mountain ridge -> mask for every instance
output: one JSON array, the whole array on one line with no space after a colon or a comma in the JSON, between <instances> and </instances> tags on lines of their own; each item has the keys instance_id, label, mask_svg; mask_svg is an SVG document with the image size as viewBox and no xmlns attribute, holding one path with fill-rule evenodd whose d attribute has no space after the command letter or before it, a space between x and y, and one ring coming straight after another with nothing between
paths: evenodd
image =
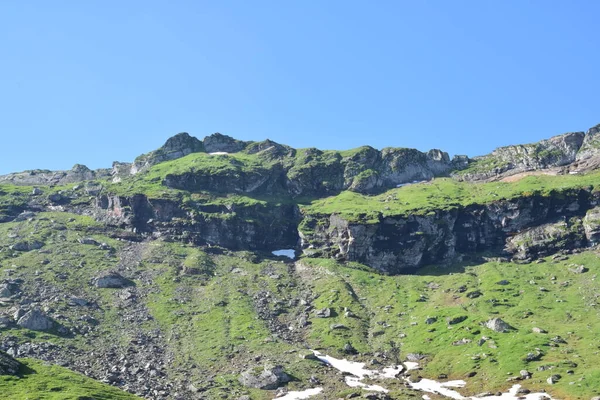
<instances>
[{"instance_id":1,"label":"mountain ridge","mask_svg":"<svg viewBox=\"0 0 600 400\"><path fill-rule=\"evenodd\" d=\"M346 151L296 149L270 141L243 142L219 133L200 140L183 132L168 139L163 147L136 158L132 163L115 163L112 169L91 170L79 164L69 171L32 171L0 177L0 350L20 359L33 358L60 365L147 399L272 399L277 391L316 389L315 400L364 395L374 399L407 398L422 393L406 387L402 379L377 381L389 394L348 386L345 379L317 360L307 349L368 364L370 368L418 360L421 369L404 372L403 378L465 379L464 395L503 390L518 381L529 390L548 390L558 398L588 399L598 395L600 312L597 307L600 229L600 171L596 162L598 125L585 133L568 133L534 144L503 147L483 158L453 158L436 149L426 153L414 149L362 147ZM18 379L0 377L0 390L20 391Z\"/></svg>"}]
</instances>

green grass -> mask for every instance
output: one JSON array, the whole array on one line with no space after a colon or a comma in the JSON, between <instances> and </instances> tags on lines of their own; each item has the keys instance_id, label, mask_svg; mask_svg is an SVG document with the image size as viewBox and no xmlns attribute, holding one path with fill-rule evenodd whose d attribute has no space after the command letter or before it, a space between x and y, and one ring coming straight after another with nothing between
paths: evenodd
<instances>
[{"instance_id":1,"label":"green grass","mask_svg":"<svg viewBox=\"0 0 600 400\"><path fill-rule=\"evenodd\" d=\"M472 394L509 388L506 377L518 375L520 369L527 369L535 375L526 383L527 389L549 389L556 398L584 399L598 394L597 382L600 375L600 340L597 335L600 330L600 305L596 304L600 284L596 281L600 268L600 259L597 253L588 251L559 262L546 259L544 263L523 265L495 262L471 265L465 264L448 271L441 268L431 267L411 276L381 276L372 272L341 266L329 260L304 260L313 270L315 286L324 298L319 305L326 305L336 289L342 294L330 306L337 308L348 304L358 311L360 322L369 328L353 328L347 336L332 343L327 334L321 334L321 325L313 320L314 340L333 347L332 351L337 350L342 342L348 341L364 351L365 343L371 352L389 351L391 340L399 343L402 357L409 353L422 353L428 355L421 375L434 378L443 373L451 379L465 379L468 383L466 390ZM501 318L517 329L509 333L496 333L480 325L495 316ZM591 270L579 276L567 270L571 263L584 265ZM541 361L525 362L524 357L538 347L543 353ZM545 382L547 377L557 373L563 376L560 382L550 388ZM449 326L446 320L456 316L468 316L464 322ZM550 339L559 335L568 342L551 348ZM472 300L466 294L478 290L484 294ZM465 338L473 341L469 344L457 346L451 344ZM427 317L436 317L438 321L430 325L424 324ZM536 368L542 365L553 366L551 370L540 372ZM532 333L534 327L546 329L548 334ZM481 346L476 343L483 335L490 339ZM345 323L346 319L339 316L327 321ZM510 284L503 286L496 283L505 278ZM351 298L359 298L361 306L353 304ZM478 374L468 379L467 374L473 371ZM574 371L573 375L566 374L569 369ZM578 367L568 366L574 361Z\"/></svg>"},{"instance_id":2,"label":"green grass","mask_svg":"<svg viewBox=\"0 0 600 400\"><path fill-rule=\"evenodd\" d=\"M0 396L6 400L99 400L140 399L140 398L82 375L54 365L48 365L32 359L19 360L25 365L22 377L0 376Z\"/></svg>"},{"instance_id":3,"label":"green grass","mask_svg":"<svg viewBox=\"0 0 600 400\"><path fill-rule=\"evenodd\" d=\"M474 204L486 204L496 201L536 195L543 196L555 195L568 190L584 188L588 189L597 187L600 179L600 172L594 172L586 175L538 176L529 176L515 182L470 183L457 181L449 178L440 178L424 183L410 185L400 188L390 190L380 195L372 196L346 191L336 196L315 200L308 206L303 207L304 213L328 215L336 213L351 220L357 220L374 223L378 222L382 216L404 216L410 214L424 215L430 212L468 206Z\"/></svg>"}]
</instances>

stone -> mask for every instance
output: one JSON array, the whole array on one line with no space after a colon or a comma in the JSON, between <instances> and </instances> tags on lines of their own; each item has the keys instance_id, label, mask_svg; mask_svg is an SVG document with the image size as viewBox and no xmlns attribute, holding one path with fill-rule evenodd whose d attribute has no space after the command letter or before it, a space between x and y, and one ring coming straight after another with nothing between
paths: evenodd
<instances>
[{"instance_id":1,"label":"stone","mask_svg":"<svg viewBox=\"0 0 600 400\"><path fill-rule=\"evenodd\" d=\"M315 312L315 316L319 318L327 318L331 317L332 313L331 309L329 308L322 308L324 309L316 310Z\"/></svg>"},{"instance_id":2,"label":"stone","mask_svg":"<svg viewBox=\"0 0 600 400\"><path fill-rule=\"evenodd\" d=\"M460 323L464 321L469 317L466 316L457 316L453 317L448 317L446 320L449 326L450 325L454 325Z\"/></svg>"},{"instance_id":3,"label":"stone","mask_svg":"<svg viewBox=\"0 0 600 400\"><path fill-rule=\"evenodd\" d=\"M492 319L487 321L484 325L488 328L496 332L505 333L513 329L515 329L505 322L500 318L494 318Z\"/></svg>"},{"instance_id":4,"label":"stone","mask_svg":"<svg viewBox=\"0 0 600 400\"><path fill-rule=\"evenodd\" d=\"M350 343L346 343L343 347L343 352L347 354L357 354L357 351Z\"/></svg>"},{"instance_id":5,"label":"stone","mask_svg":"<svg viewBox=\"0 0 600 400\"><path fill-rule=\"evenodd\" d=\"M34 240L32 241L24 241L18 242L13 245L9 246L10 249L15 251L19 251L26 252L39 249L43 247L44 243L40 241Z\"/></svg>"},{"instance_id":6,"label":"stone","mask_svg":"<svg viewBox=\"0 0 600 400\"><path fill-rule=\"evenodd\" d=\"M520 372L520 376L524 379L528 379L530 378L532 374L529 371L525 370L521 370Z\"/></svg>"},{"instance_id":7,"label":"stone","mask_svg":"<svg viewBox=\"0 0 600 400\"><path fill-rule=\"evenodd\" d=\"M52 329L54 325L51 319L46 316L41 310L35 308L30 311L25 313L22 317L17 320L17 325L24 328L37 331L47 331Z\"/></svg>"},{"instance_id":8,"label":"stone","mask_svg":"<svg viewBox=\"0 0 600 400\"><path fill-rule=\"evenodd\" d=\"M425 324L430 325L436 322L437 320L437 318L435 317L429 317L425 320Z\"/></svg>"},{"instance_id":9,"label":"stone","mask_svg":"<svg viewBox=\"0 0 600 400\"><path fill-rule=\"evenodd\" d=\"M330 325L330 329L333 330L348 329L348 327L344 325L339 323L335 323Z\"/></svg>"},{"instance_id":10,"label":"stone","mask_svg":"<svg viewBox=\"0 0 600 400\"><path fill-rule=\"evenodd\" d=\"M94 239L87 237L89 238L84 238L78 239L79 244L92 245L98 246L100 243Z\"/></svg>"},{"instance_id":11,"label":"stone","mask_svg":"<svg viewBox=\"0 0 600 400\"><path fill-rule=\"evenodd\" d=\"M22 366L22 364L3 351L0 351L0 375L17 375Z\"/></svg>"},{"instance_id":12,"label":"stone","mask_svg":"<svg viewBox=\"0 0 600 400\"><path fill-rule=\"evenodd\" d=\"M283 367L276 365L266 365L262 368L258 367L249 369L241 374L239 380L242 385L246 387L265 390L275 390L281 385L290 381L292 379L284 372Z\"/></svg>"},{"instance_id":13,"label":"stone","mask_svg":"<svg viewBox=\"0 0 600 400\"><path fill-rule=\"evenodd\" d=\"M578 265L571 268L569 268L569 271L576 274L582 274L588 271L588 269L582 265Z\"/></svg>"},{"instance_id":14,"label":"stone","mask_svg":"<svg viewBox=\"0 0 600 400\"><path fill-rule=\"evenodd\" d=\"M561 378L561 375L557 374L554 374L547 378L547 383L550 384L554 384L558 382Z\"/></svg>"},{"instance_id":15,"label":"stone","mask_svg":"<svg viewBox=\"0 0 600 400\"><path fill-rule=\"evenodd\" d=\"M10 297L14 294L9 286L10 285L4 284L2 285L0 285L0 298L8 298Z\"/></svg>"},{"instance_id":16,"label":"stone","mask_svg":"<svg viewBox=\"0 0 600 400\"><path fill-rule=\"evenodd\" d=\"M99 276L93 279L93 283L96 287L101 288L122 288L133 285L133 282L125 278L116 272L109 272Z\"/></svg>"},{"instance_id":17,"label":"stone","mask_svg":"<svg viewBox=\"0 0 600 400\"><path fill-rule=\"evenodd\" d=\"M547 331L541 328L535 327L533 329L532 327L532 332L540 334L544 334L548 332Z\"/></svg>"},{"instance_id":18,"label":"stone","mask_svg":"<svg viewBox=\"0 0 600 400\"><path fill-rule=\"evenodd\" d=\"M427 356L421 353L408 353L406 356L406 360L412 362L419 362L426 358Z\"/></svg>"}]
</instances>

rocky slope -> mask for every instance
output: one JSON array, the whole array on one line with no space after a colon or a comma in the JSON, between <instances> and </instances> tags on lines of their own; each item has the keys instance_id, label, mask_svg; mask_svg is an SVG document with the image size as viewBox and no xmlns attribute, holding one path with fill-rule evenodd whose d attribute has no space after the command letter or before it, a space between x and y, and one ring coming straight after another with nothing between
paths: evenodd
<instances>
[{"instance_id":1,"label":"rocky slope","mask_svg":"<svg viewBox=\"0 0 600 400\"><path fill-rule=\"evenodd\" d=\"M595 171L598 126L585 133L568 133L536 144L504 147L482 158L450 157L437 149L425 153L412 149L362 147L346 151L296 149L270 141L244 142L217 133L200 140L183 133L170 138L162 148L139 157L132 163L115 163L112 170L91 171L82 165L65 172L32 171L0 177L0 349L16 359L33 358L63 366L147 399L272 399L276 391L323 388L314 398L337 398L361 393L361 389L350 389L336 372L319 362L307 349L368 362L373 368L399 360L418 361L423 369L410 375L468 380L465 395L507 389L506 375L528 370L517 379L532 389L553 391L557 398L589 398L598 394L595 383L600 376L597 336L600 326L587 316L597 314L600 223L599 171ZM400 381L387 383L388 399L419 395ZM18 391L24 387L15 379L0 380L0 390ZM300 258L277 257L271 252L284 249Z\"/></svg>"}]
</instances>

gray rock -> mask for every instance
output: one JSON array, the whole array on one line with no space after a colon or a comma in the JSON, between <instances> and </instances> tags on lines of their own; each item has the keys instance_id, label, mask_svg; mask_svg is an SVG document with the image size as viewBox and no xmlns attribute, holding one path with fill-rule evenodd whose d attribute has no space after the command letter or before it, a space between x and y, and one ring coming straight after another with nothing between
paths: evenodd
<instances>
[{"instance_id":1,"label":"gray rock","mask_svg":"<svg viewBox=\"0 0 600 400\"><path fill-rule=\"evenodd\" d=\"M536 327L532 328L532 330L534 333L544 334L548 332L547 331L541 328Z\"/></svg>"},{"instance_id":2,"label":"gray rock","mask_svg":"<svg viewBox=\"0 0 600 400\"><path fill-rule=\"evenodd\" d=\"M554 223L544 224L515 235L507 240L506 251L514 254L514 258L519 260L534 259L555 253L561 250L572 249L582 247L585 243L585 236L583 227L579 219L568 220Z\"/></svg>"},{"instance_id":3,"label":"gray rock","mask_svg":"<svg viewBox=\"0 0 600 400\"><path fill-rule=\"evenodd\" d=\"M87 237L89 238L84 238L78 239L79 244L92 245L98 246L99 244L99 242L92 238L91 238Z\"/></svg>"},{"instance_id":4,"label":"gray rock","mask_svg":"<svg viewBox=\"0 0 600 400\"><path fill-rule=\"evenodd\" d=\"M52 329L54 325L53 321L49 318L39 309L36 308L26 313L17 321L17 325L24 328L37 331L46 331Z\"/></svg>"},{"instance_id":5,"label":"gray rock","mask_svg":"<svg viewBox=\"0 0 600 400\"><path fill-rule=\"evenodd\" d=\"M412 362L418 362L426 358L427 356L421 353L408 353L406 356L406 360Z\"/></svg>"},{"instance_id":6,"label":"gray rock","mask_svg":"<svg viewBox=\"0 0 600 400\"><path fill-rule=\"evenodd\" d=\"M99 276L93 279L93 283L96 287L101 288L122 288L133 285L133 282L125 278L116 272L109 272Z\"/></svg>"},{"instance_id":7,"label":"gray rock","mask_svg":"<svg viewBox=\"0 0 600 400\"><path fill-rule=\"evenodd\" d=\"M557 374L554 374L547 378L547 383L550 384L554 384L558 382L561 378L561 375Z\"/></svg>"},{"instance_id":8,"label":"gray rock","mask_svg":"<svg viewBox=\"0 0 600 400\"><path fill-rule=\"evenodd\" d=\"M281 385L290 381L290 377L284 372L283 367L276 365L266 365L262 368L256 367L248 370L242 373L239 380L242 385L246 387L267 390L272 390L276 389Z\"/></svg>"},{"instance_id":9,"label":"gray rock","mask_svg":"<svg viewBox=\"0 0 600 400\"><path fill-rule=\"evenodd\" d=\"M13 294L13 292L9 286L10 285L4 284L2 285L0 285L0 298L8 298L12 296Z\"/></svg>"},{"instance_id":10,"label":"gray rock","mask_svg":"<svg viewBox=\"0 0 600 400\"><path fill-rule=\"evenodd\" d=\"M582 274L588 271L588 269L582 265L577 265L579 266L576 266L569 268L569 271L576 274Z\"/></svg>"},{"instance_id":11,"label":"gray rock","mask_svg":"<svg viewBox=\"0 0 600 400\"><path fill-rule=\"evenodd\" d=\"M327 318L331 317L332 313L331 309L329 308L322 308L324 309L316 310L315 312L315 316L319 318Z\"/></svg>"},{"instance_id":12,"label":"gray rock","mask_svg":"<svg viewBox=\"0 0 600 400\"><path fill-rule=\"evenodd\" d=\"M220 152L234 153L242 150L248 143L233 138L229 136L218 133L215 133L211 135L204 138L203 141L204 148L207 153Z\"/></svg>"},{"instance_id":13,"label":"gray rock","mask_svg":"<svg viewBox=\"0 0 600 400\"><path fill-rule=\"evenodd\" d=\"M450 325L454 325L460 323L464 321L469 317L466 316L457 316L453 317L449 317L446 319L449 326Z\"/></svg>"},{"instance_id":14,"label":"gray rock","mask_svg":"<svg viewBox=\"0 0 600 400\"><path fill-rule=\"evenodd\" d=\"M488 328L496 332L504 333L513 329L515 329L505 322L500 318L494 318L492 319L487 321L484 325Z\"/></svg>"},{"instance_id":15,"label":"gray rock","mask_svg":"<svg viewBox=\"0 0 600 400\"><path fill-rule=\"evenodd\" d=\"M0 350L0 375L17 375L22 366L22 364L4 352Z\"/></svg>"},{"instance_id":16,"label":"gray rock","mask_svg":"<svg viewBox=\"0 0 600 400\"><path fill-rule=\"evenodd\" d=\"M330 327L331 330L337 330L348 329L348 327L344 325L339 323L334 323L336 324L331 324Z\"/></svg>"},{"instance_id":17,"label":"gray rock","mask_svg":"<svg viewBox=\"0 0 600 400\"><path fill-rule=\"evenodd\" d=\"M31 241L24 241L18 242L13 245L9 246L10 249L16 251L21 251L25 252L39 249L43 247L45 243L35 240Z\"/></svg>"},{"instance_id":18,"label":"gray rock","mask_svg":"<svg viewBox=\"0 0 600 400\"><path fill-rule=\"evenodd\" d=\"M469 172L453 174L457 179L470 181L492 179L513 175L518 173L567 165L575 161L578 152L582 146L585 135L582 131L560 135L535 143L502 147L494 150L491 154L473 159L470 163L479 167L471 168Z\"/></svg>"}]
</instances>

